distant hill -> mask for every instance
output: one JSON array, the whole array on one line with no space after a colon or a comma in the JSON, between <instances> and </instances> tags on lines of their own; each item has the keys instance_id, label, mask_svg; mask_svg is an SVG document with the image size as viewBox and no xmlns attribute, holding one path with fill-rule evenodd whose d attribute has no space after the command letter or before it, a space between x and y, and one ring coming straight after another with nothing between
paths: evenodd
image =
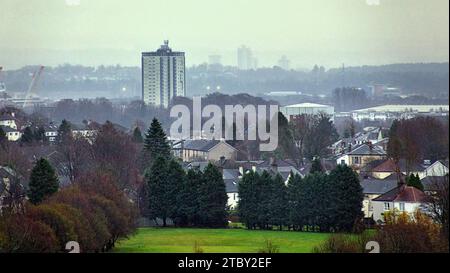
<instances>
[{"instance_id":1,"label":"distant hill","mask_svg":"<svg viewBox=\"0 0 450 273\"><path fill-rule=\"evenodd\" d=\"M345 74L342 68L333 68L328 70L316 67L310 71L284 70L277 67L243 71L233 67L222 67L210 69L206 64L188 68L186 74L187 96L208 94L217 91L228 94L248 93L254 95L260 95L272 91L297 91L314 95L321 94L330 95L335 88L343 85L348 86L360 87L366 89L372 84L385 84L400 88L404 94L415 94L429 97L448 98L449 90L449 62L444 63L430 63L396 64L373 66L345 67ZM98 91L100 96L112 97L125 96L141 96L141 72L139 67L108 66L92 67L67 64L55 67L46 67L37 86L38 93L48 96L71 96L76 93L95 95ZM8 91L25 91L29 86L33 72L37 70L37 66L28 66L17 70L4 71L3 77Z\"/></svg>"}]
</instances>

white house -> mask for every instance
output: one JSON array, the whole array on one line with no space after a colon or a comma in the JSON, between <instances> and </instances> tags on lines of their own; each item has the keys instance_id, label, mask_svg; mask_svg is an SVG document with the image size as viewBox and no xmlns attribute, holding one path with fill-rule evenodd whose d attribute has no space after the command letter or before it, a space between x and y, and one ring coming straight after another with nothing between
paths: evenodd
<instances>
[{"instance_id":1,"label":"white house","mask_svg":"<svg viewBox=\"0 0 450 273\"><path fill-rule=\"evenodd\" d=\"M13 116L6 115L1 117L0 118L0 126L4 126L9 127L13 129L17 129L18 128L15 117Z\"/></svg>"},{"instance_id":2,"label":"white house","mask_svg":"<svg viewBox=\"0 0 450 273\"><path fill-rule=\"evenodd\" d=\"M8 140L9 141L17 141L21 138L22 134L19 130L6 126L0 125L0 127L5 133Z\"/></svg>"},{"instance_id":3,"label":"white house","mask_svg":"<svg viewBox=\"0 0 450 273\"><path fill-rule=\"evenodd\" d=\"M215 140L197 139L195 140L184 140L174 145L173 149L175 154L181 158L185 162L189 162L198 160L203 161L219 161L221 158L235 160L237 155L237 149L236 149L225 141L219 140Z\"/></svg>"},{"instance_id":4,"label":"white house","mask_svg":"<svg viewBox=\"0 0 450 273\"><path fill-rule=\"evenodd\" d=\"M44 127L45 132L45 136L49 142L53 142L57 140L56 139L58 135L58 126L57 126L53 124L49 124L49 125Z\"/></svg>"},{"instance_id":5,"label":"white house","mask_svg":"<svg viewBox=\"0 0 450 273\"><path fill-rule=\"evenodd\" d=\"M374 211L373 200L386 192L390 191L398 186L398 182L396 177L392 177L385 179L379 180L381 179L375 179L369 177L362 180L360 184L363 190L364 197L363 202L363 208L362 208L365 218L372 218Z\"/></svg>"},{"instance_id":6,"label":"white house","mask_svg":"<svg viewBox=\"0 0 450 273\"><path fill-rule=\"evenodd\" d=\"M371 162L376 160L380 160L386 158L386 153L383 148L375 145L369 144L364 144L359 146L355 148L351 151L337 158L336 161L337 164L344 164L349 166L357 170L361 169Z\"/></svg>"},{"instance_id":7,"label":"white house","mask_svg":"<svg viewBox=\"0 0 450 273\"><path fill-rule=\"evenodd\" d=\"M433 176L444 176L450 173L449 172L448 162L437 160L426 168L423 172L422 177L419 173L419 177L422 179L426 177Z\"/></svg>"},{"instance_id":8,"label":"white house","mask_svg":"<svg viewBox=\"0 0 450 273\"><path fill-rule=\"evenodd\" d=\"M391 211L396 210L400 212L405 212L409 214L413 213L427 203L428 197L425 193L414 187L403 185L401 185L387 192L372 200L373 213L373 217L374 221L380 223L384 222L384 213Z\"/></svg>"}]
</instances>

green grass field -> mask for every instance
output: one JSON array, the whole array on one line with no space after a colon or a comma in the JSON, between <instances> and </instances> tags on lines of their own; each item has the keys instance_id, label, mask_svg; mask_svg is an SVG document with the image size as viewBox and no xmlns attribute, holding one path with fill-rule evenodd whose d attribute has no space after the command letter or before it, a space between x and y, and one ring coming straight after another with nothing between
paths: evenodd
<instances>
[{"instance_id":1,"label":"green grass field","mask_svg":"<svg viewBox=\"0 0 450 273\"><path fill-rule=\"evenodd\" d=\"M194 244L202 249L204 253L256 253L265 246L266 241L269 240L278 248L280 253L304 253L311 252L312 248L325 240L330 234L286 231L270 231L238 229L209 229L187 228L139 228L137 232L128 239L119 241L113 251L123 253L185 253L194 252Z\"/></svg>"}]
</instances>

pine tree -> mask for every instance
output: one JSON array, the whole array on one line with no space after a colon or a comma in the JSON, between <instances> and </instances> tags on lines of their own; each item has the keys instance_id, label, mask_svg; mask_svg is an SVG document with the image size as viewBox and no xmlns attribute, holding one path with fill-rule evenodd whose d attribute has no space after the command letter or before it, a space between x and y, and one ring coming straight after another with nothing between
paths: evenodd
<instances>
[{"instance_id":1,"label":"pine tree","mask_svg":"<svg viewBox=\"0 0 450 273\"><path fill-rule=\"evenodd\" d=\"M29 126L25 128L20 140L23 143L28 143L28 144L33 142L34 136L33 132Z\"/></svg>"},{"instance_id":2,"label":"pine tree","mask_svg":"<svg viewBox=\"0 0 450 273\"><path fill-rule=\"evenodd\" d=\"M163 220L163 226L167 226L167 219L171 211L170 206L170 199L166 181L169 171L167 167L169 162L163 157L157 157L154 161L151 167L146 170L145 175L145 181L148 183L149 211L150 218L154 219L159 218Z\"/></svg>"},{"instance_id":3,"label":"pine tree","mask_svg":"<svg viewBox=\"0 0 450 273\"><path fill-rule=\"evenodd\" d=\"M72 134L71 125L67 120L63 119L58 129L57 133L58 133L57 137L57 141L61 143L61 142L65 142L72 138Z\"/></svg>"},{"instance_id":4,"label":"pine tree","mask_svg":"<svg viewBox=\"0 0 450 273\"><path fill-rule=\"evenodd\" d=\"M166 158L169 158L171 154L170 146L165 133L159 121L154 117L145 137L144 144L144 160L147 161L153 160L159 156Z\"/></svg>"},{"instance_id":5,"label":"pine tree","mask_svg":"<svg viewBox=\"0 0 450 273\"><path fill-rule=\"evenodd\" d=\"M178 208L178 216L180 219L180 225L189 225L196 226L200 225L200 215L202 214L200 210L200 189L203 182L202 175L198 168L188 170L178 201L179 204L183 204Z\"/></svg>"},{"instance_id":6,"label":"pine tree","mask_svg":"<svg viewBox=\"0 0 450 273\"><path fill-rule=\"evenodd\" d=\"M217 167L210 162L203 172L203 182L201 187L199 191L200 193L199 197L200 199L200 210L203 216L201 221L204 226L213 227L222 227L226 226L227 220L227 214L226 210L227 206L227 200L228 198L226 192L225 185L222 174Z\"/></svg>"},{"instance_id":7,"label":"pine tree","mask_svg":"<svg viewBox=\"0 0 450 273\"><path fill-rule=\"evenodd\" d=\"M39 126L33 133L33 136L35 140L40 142L44 142L46 141L45 130L43 127Z\"/></svg>"},{"instance_id":8,"label":"pine tree","mask_svg":"<svg viewBox=\"0 0 450 273\"><path fill-rule=\"evenodd\" d=\"M323 173L324 172L321 162L320 158L316 157L315 157L312 162L312 163L310 171L311 174L317 172Z\"/></svg>"},{"instance_id":9,"label":"pine tree","mask_svg":"<svg viewBox=\"0 0 450 273\"><path fill-rule=\"evenodd\" d=\"M263 171L263 172L256 181L257 195L257 204L258 226L262 229L268 229L270 220L270 205L268 201L271 195L272 186L271 188L272 181L272 177L267 171Z\"/></svg>"},{"instance_id":10,"label":"pine tree","mask_svg":"<svg viewBox=\"0 0 450 273\"><path fill-rule=\"evenodd\" d=\"M46 198L54 193L58 191L59 185L58 178L55 171L47 160L41 157L36 163L36 164L32 170L30 177L28 196L29 200L34 204L37 204L41 202Z\"/></svg>"},{"instance_id":11,"label":"pine tree","mask_svg":"<svg viewBox=\"0 0 450 273\"><path fill-rule=\"evenodd\" d=\"M309 208L307 207L302 207L301 198L303 183L302 179L298 173L294 175L291 171L287 187L288 199L288 206L287 206L289 213L289 225L293 225L292 226L294 230L302 230L305 223L304 222L303 212Z\"/></svg>"},{"instance_id":12,"label":"pine tree","mask_svg":"<svg viewBox=\"0 0 450 273\"><path fill-rule=\"evenodd\" d=\"M135 127L134 131L133 129L133 134L132 138L133 142L138 143L142 143L143 141L143 139L141 131L139 128L140 127Z\"/></svg>"},{"instance_id":13,"label":"pine tree","mask_svg":"<svg viewBox=\"0 0 450 273\"><path fill-rule=\"evenodd\" d=\"M241 221L245 224L248 229L254 229L257 223L257 219L258 215L257 209L259 204L257 198L259 188L257 188L256 182L259 178L259 174L252 171L244 174L242 178L238 184L238 192L239 198L237 210Z\"/></svg>"},{"instance_id":14,"label":"pine tree","mask_svg":"<svg viewBox=\"0 0 450 273\"><path fill-rule=\"evenodd\" d=\"M333 216L331 222L334 229L338 231L344 231L351 232L355 224L363 218L362 211L363 193L358 176L351 168L345 165L339 165L329 174L329 180L330 186L329 190L331 194L331 200L329 215Z\"/></svg>"},{"instance_id":15,"label":"pine tree","mask_svg":"<svg viewBox=\"0 0 450 273\"><path fill-rule=\"evenodd\" d=\"M422 191L424 190L424 187L418 175L417 174L415 175L411 173L409 177L407 177L407 185L410 186L414 187Z\"/></svg>"},{"instance_id":16,"label":"pine tree","mask_svg":"<svg viewBox=\"0 0 450 273\"><path fill-rule=\"evenodd\" d=\"M183 214L181 212L184 205L182 197L183 189L185 184L186 176L185 172L182 167L175 159L171 159L168 164L168 174L167 178L165 182L165 188L167 192L166 196L168 203L168 210L169 216L177 225L184 222L182 218Z\"/></svg>"},{"instance_id":17,"label":"pine tree","mask_svg":"<svg viewBox=\"0 0 450 273\"><path fill-rule=\"evenodd\" d=\"M299 187L300 189L298 197L298 206L301 210L299 217L302 223L306 226L307 230L316 231L328 231L330 224L330 200L332 194L328 185L328 176L323 173L318 172L308 175L303 179L302 179Z\"/></svg>"},{"instance_id":18,"label":"pine tree","mask_svg":"<svg viewBox=\"0 0 450 273\"><path fill-rule=\"evenodd\" d=\"M5 132L1 126L0 128L0 143L7 140L7 137Z\"/></svg>"},{"instance_id":19,"label":"pine tree","mask_svg":"<svg viewBox=\"0 0 450 273\"><path fill-rule=\"evenodd\" d=\"M282 226L288 224L288 211L286 208L288 207L287 190L286 186L283 179L280 174L278 174L272 178L271 184L271 188L268 202L269 202L269 214L270 224L278 226L281 231Z\"/></svg>"}]
</instances>

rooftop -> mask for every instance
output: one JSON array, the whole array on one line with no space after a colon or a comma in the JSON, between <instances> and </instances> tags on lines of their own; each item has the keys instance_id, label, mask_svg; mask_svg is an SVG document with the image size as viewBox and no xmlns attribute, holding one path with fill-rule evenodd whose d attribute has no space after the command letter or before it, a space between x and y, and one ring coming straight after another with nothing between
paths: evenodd
<instances>
[{"instance_id":1,"label":"rooftop","mask_svg":"<svg viewBox=\"0 0 450 273\"><path fill-rule=\"evenodd\" d=\"M374 201L391 202L401 202L422 203L427 202L428 198L428 197L425 193L414 187L403 185L401 185L385 193L374 199L372 200Z\"/></svg>"},{"instance_id":2,"label":"rooftop","mask_svg":"<svg viewBox=\"0 0 450 273\"><path fill-rule=\"evenodd\" d=\"M356 112L424 112L422 113L437 111L444 111L448 112L449 110L449 105L382 105L384 106L379 106L368 108L366 108L353 111Z\"/></svg>"},{"instance_id":3,"label":"rooftop","mask_svg":"<svg viewBox=\"0 0 450 273\"><path fill-rule=\"evenodd\" d=\"M348 155L378 155L382 156L387 154L386 153L381 147L374 145L364 144L354 149L350 152L349 151Z\"/></svg>"},{"instance_id":4,"label":"rooftop","mask_svg":"<svg viewBox=\"0 0 450 273\"><path fill-rule=\"evenodd\" d=\"M360 182L362 189L363 187L363 193L368 194L383 194L397 187L398 186L398 182L396 178L394 180L393 178L389 179L381 179L383 180L378 179L366 178L368 179L364 179Z\"/></svg>"},{"instance_id":5,"label":"rooftop","mask_svg":"<svg viewBox=\"0 0 450 273\"><path fill-rule=\"evenodd\" d=\"M296 104L284 106L282 107L289 108L297 108L301 107L306 108L311 107L309 108L326 107L331 107L333 106L319 104L313 103L299 103L301 104Z\"/></svg>"}]
</instances>

